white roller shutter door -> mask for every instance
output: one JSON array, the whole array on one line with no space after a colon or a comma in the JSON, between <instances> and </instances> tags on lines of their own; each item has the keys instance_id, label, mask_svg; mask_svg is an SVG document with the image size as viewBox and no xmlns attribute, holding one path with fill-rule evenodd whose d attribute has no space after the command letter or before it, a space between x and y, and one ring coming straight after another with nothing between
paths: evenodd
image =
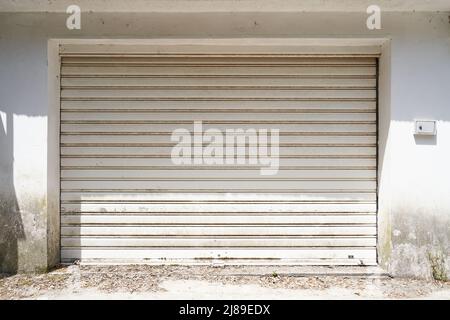
<instances>
[{"instance_id":1,"label":"white roller shutter door","mask_svg":"<svg viewBox=\"0 0 450 320\"><path fill-rule=\"evenodd\" d=\"M165 261L209 261L216 259L241 263L362 264L376 264L376 155L377 60L371 56L326 56L226 54L112 54L96 49L97 53L65 50L61 59L61 236L62 260ZM174 165L169 157L174 143L169 138L176 127L192 130L194 121L202 120L204 129L255 128L280 128L280 168L277 175L260 176L260 168L253 165L227 166L190 166Z\"/></svg>"}]
</instances>

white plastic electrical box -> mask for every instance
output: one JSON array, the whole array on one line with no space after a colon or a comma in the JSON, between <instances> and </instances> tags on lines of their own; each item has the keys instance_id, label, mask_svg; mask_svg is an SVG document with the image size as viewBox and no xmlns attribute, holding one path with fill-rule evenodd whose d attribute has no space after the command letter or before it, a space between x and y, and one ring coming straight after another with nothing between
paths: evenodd
<instances>
[{"instance_id":1,"label":"white plastic electrical box","mask_svg":"<svg viewBox=\"0 0 450 320\"><path fill-rule=\"evenodd\" d=\"M415 135L436 135L436 121L432 120L416 120L415 123Z\"/></svg>"}]
</instances>

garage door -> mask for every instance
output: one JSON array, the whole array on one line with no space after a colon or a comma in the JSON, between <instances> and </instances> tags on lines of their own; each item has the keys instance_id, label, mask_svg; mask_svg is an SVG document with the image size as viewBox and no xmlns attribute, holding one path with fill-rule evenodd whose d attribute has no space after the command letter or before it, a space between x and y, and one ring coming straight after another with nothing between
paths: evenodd
<instances>
[{"instance_id":1,"label":"garage door","mask_svg":"<svg viewBox=\"0 0 450 320\"><path fill-rule=\"evenodd\" d=\"M236 263L363 264L376 264L376 132L377 58L367 55L345 55L245 54L148 53L118 54L64 49L61 58L61 251L63 261L84 260L209 262L218 260ZM226 133L227 129L279 130L279 168L277 174L261 175L261 166L254 163L218 164L174 163L171 155L176 144L171 137L176 128L194 132L194 122L202 125L202 130L213 129Z\"/></svg>"}]
</instances>

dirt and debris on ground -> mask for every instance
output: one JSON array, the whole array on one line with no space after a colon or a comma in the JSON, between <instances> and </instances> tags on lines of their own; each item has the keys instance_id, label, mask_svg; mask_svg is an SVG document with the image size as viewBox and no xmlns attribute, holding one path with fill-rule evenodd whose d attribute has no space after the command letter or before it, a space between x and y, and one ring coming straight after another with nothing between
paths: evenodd
<instances>
[{"instance_id":1,"label":"dirt and debris on ground","mask_svg":"<svg viewBox=\"0 0 450 320\"><path fill-rule=\"evenodd\" d=\"M450 282L441 282L400 278L392 278L384 274L358 274L358 272L335 272L325 269L315 269L309 272L296 272L297 268L281 269L273 266L260 268L197 266L166 266L132 265L104 266L72 265L58 268L46 274L34 274L0 275L0 299L432 299L450 299Z\"/></svg>"}]
</instances>

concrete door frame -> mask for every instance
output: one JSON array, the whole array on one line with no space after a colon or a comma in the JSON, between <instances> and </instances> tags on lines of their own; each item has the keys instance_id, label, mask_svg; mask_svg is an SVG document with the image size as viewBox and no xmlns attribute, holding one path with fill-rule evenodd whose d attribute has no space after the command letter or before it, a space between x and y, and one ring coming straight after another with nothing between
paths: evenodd
<instances>
[{"instance_id":1,"label":"concrete door frame","mask_svg":"<svg viewBox=\"0 0 450 320\"><path fill-rule=\"evenodd\" d=\"M144 46L151 49L184 48L188 47L196 52L202 52L209 47L219 51L225 49L236 50L240 53L250 50L265 50L269 48L275 53L281 54L286 51L301 55L332 55L336 56L357 54L363 52L379 56L378 70L377 129L377 168L378 172L377 177L377 260L382 267L387 263L391 250L390 228L389 169L389 154L386 150L391 116L390 96L391 50L391 40L387 38L264 38L192 39L49 39L47 48L48 64L48 98L49 106L48 113L47 162L47 263L49 268L60 263L60 89L61 47L65 45L81 46L98 45L113 48L119 46L135 47Z\"/></svg>"}]
</instances>

